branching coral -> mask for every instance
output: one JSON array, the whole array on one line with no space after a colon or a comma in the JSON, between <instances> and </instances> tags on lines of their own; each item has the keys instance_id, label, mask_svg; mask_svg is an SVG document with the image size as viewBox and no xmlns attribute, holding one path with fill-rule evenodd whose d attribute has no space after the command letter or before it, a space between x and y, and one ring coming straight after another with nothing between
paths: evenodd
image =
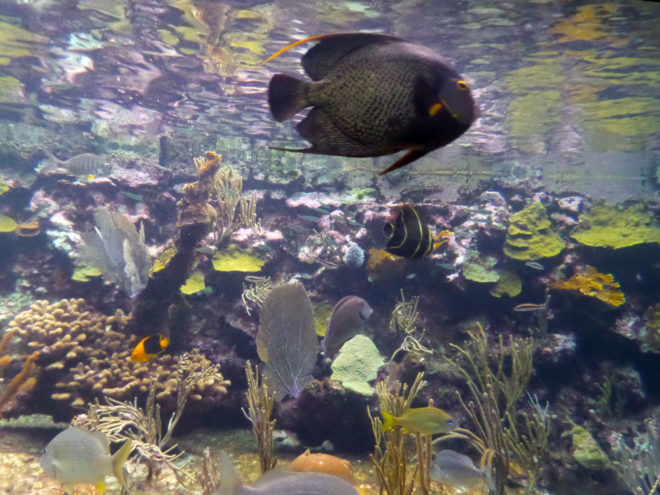
<instances>
[{"instance_id":1,"label":"branching coral","mask_svg":"<svg viewBox=\"0 0 660 495\"><path fill-rule=\"evenodd\" d=\"M177 203L177 222L178 234L174 242L175 253L162 262L163 268L152 271L146 287L139 295L131 313L130 326L133 334L145 336L158 333L169 334L168 322L170 306L181 300L179 288L184 284L191 271L198 243L202 240L216 220L217 215L215 209L208 203L214 188L213 177L221 165L221 156L212 152L205 152L205 159L198 168L198 181L184 186L182 199Z\"/></svg>"},{"instance_id":2,"label":"branching coral","mask_svg":"<svg viewBox=\"0 0 660 495\"><path fill-rule=\"evenodd\" d=\"M400 346L395 350L390 359L391 362L397 354L402 351L411 352L420 358L425 354L432 354L432 350L424 346L421 341L425 333L425 329L418 330L417 321L419 314L417 308L419 301L419 297L415 296L407 301L401 288L401 299L395 306L392 312L390 323L390 330L394 332L399 332L403 334L404 338Z\"/></svg>"},{"instance_id":3,"label":"branching coral","mask_svg":"<svg viewBox=\"0 0 660 495\"><path fill-rule=\"evenodd\" d=\"M501 334L495 353L494 365L490 365L488 339L480 325L476 332L470 332L470 345L465 347L451 346L459 352L462 362L446 357L447 363L466 380L472 398L467 404L457 392L460 403L473 425L473 430L458 428L437 440L464 439L480 453L482 466L490 471L494 484L494 495L503 495L505 483L511 473L512 460L525 468L528 479L528 486L533 489L547 451L550 428L548 412L536 402L531 402L531 412L515 415L514 406L523 393L532 374L532 353L534 344L532 339L512 339L509 345L504 345Z\"/></svg>"},{"instance_id":4,"label":"branching coral","mask_svg":"<svg viewBox=\"0 0 660 495\"><path fill-rule=\"evenodd\" d=\"M408 461L409 458L406 453L405 438L402 428L394 428L386 432L383 431L383 424L379 417L372 417L370 410L368 412L375 440L375 447L371 459L378 477L381 494L383 490L387 495L410 495L414 492L416 479L419 469L419 460L411 467ZM380 404L380 410L397 417L402 415L412 404L419 391L426 383L423 379L423 373L419 373L411 386L403 385L399 382L391 384L389 377L376 385L376 391Z\"/></svg>"},{"instance_id":5,"label":"branching coral","mask_svg":"<svg viewBox=\"0 0 660 495\"><path fill-rule=\"evenodd\" d=\"M248 387L247 395L248 403L248 412L242 409L243 413L250 422L252 426L252 430L257 443L257 448L260 459L261 472L264 473L272 469L276 466L277 460L274 455L273 432L275 427L276 421L271 419L274 403L274 394L271 393L261 377L257 365L253 370L250 362L248 360L246 368L246 375Z\"/></svg>"},{"instance_id":6,"label":"branching coral","mask_svg":"<svg viewBox=\"0 0 660 495\"><path fill-rule=\"evenodd\" d=\"M66 410L65 404L78 409L84 407L95 398L108 397L118 400L126 400L138 395L147 393L151 383L155 384L156 397L167 410L175 409L174 398L177 384L176 369L180 358L167 354L161 355L145 363L130 360L130 353L137 340L134 336L128 336L121 331L126 319L121 310L111 317L92 312L87 309L82 299L70 299L50 304L46 301L37 301L27 310L16 316L8 328L19 338L15 345L19 353L29 351L40 351L39 363L43 368L49 383L55 384L50 397L61 404L60 411ZM226 393L226 382L218 381L213 383L200 382L195 388L191 398L201 404L211 405L215 403ZM210 364L207 359L196 351L188 356L202 367Z\"/></svg>"},{"instance_id":7,"label":"branching coral","mask_svg":"<svg viewBox=\"0 0 660 495\"><path fill-rule=\"evenodd\" d=\"M225 165L217 170L213 177L213 185L218 205L218 212L216 220L217 243L221 242L227 238L235 231L242 226L256 229L260 228L256 213L256 193L246 196L242 194L243 186L243 180L239 173L233 167ZM194 161L199 171L203 165L202 160L198 158Z\"/></svg>"},{"instance_id":8,"label":"branching coral","mask_svg":"<svg viewBox=\"0 0 660 495\"><path fill-rule=\"evenodd\" d=\"M615 282L612 274L603 274L598 272L594 267L587 265L584 272L574 274L570 279L563 281L555 281L550 285L554 289L576 290L587 296L594 297L610 305L617 307L625 303L625 295L619 290L620 284Z\"/></svg>"},{"instance_id":9,"label":"branching coral","mask_svg":"<svg viewBox=\"0 0 660 495\"><path fill-rule=\"evenodd\" d=\"M270 277L250 276L246 276L243 285L243 290L241 298L247 313L249 315L254 306L260 308L269 292L272 290L272 283Z\"/></svg>"},{"instance_id":10,"label":"branching coral","mask_svg":"<svg viewBox=\"0 0 660 495\"><path fill-rule=\"evenodd\" d=\"M219 373L218 367L207 362L200 362L194 355L184 354L179 359L176 375L176 409L170 418L164 433L162 426L160 406L156 401L157 396L155 383L151 382L145 408L141 410L137 405L137 398L131 402L121 402L110 398L106 399L107 404L102 405L97 402L89 406L86 423L89 428L105 433L110 440L120 442L131 440L137 451L150 467L150 478L158 464L164 464L172 470L181 484L193 481L173 463L184 452L173 453L178 446L171 443L171 437L195 386L201 382L213 381L228 384Z\"/></svg>"}]
</instances>

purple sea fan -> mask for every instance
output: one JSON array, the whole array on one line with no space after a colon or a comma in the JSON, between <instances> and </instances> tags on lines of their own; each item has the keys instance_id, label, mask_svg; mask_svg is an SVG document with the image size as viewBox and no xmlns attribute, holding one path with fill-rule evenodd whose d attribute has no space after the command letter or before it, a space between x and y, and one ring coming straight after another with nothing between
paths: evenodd
<instances>
[{"instance_id":1,"label":"purple sea fan","mask_svg":"<svg viewBox=\"0 0 660 495\"><path fill-rule=\"evenodd\" d=\"M311 379L311 373L315 365L317 353L317 340L312 305L306 291L300 282L295 281L275 287L265 299L260 311L260 323L256 341L258 355L265 364L264 372L276 390L281 393L280 397L287 394L296 397Z\"/></svg>"}]
</instances>

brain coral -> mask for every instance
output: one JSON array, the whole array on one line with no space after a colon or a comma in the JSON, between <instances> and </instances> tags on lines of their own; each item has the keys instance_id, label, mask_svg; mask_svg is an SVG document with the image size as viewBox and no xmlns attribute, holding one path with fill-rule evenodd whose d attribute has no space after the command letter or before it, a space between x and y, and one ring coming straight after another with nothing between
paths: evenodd
<instances>
[{"instance_id":1,"label":"brain coral","mask_svg":"<svg viewBox=\"0 0 660 495\"><path fill-rule=\"evenodd\" d=\"M170 410L176 407L177 365L178 357L170 354L161 355L147 362L135 362L130 359L131 352L137 341L135 336L121 333L127 318L120 309L114 315L109 316L89 311L82 299L69 299L51 303L43 300L35 302L29 309L16 316L7 329L19 339L15 346L18 352L41 351L38 363L42 371L37 377L42 386L35 390L47 389L51 399L57 402L59 412L84 408L91 401L108 397L124 401L145 394L153 381L156 388L156 396L163 409ZM226 387L229 383L219 377L212 382L198 383L190 398L203 406L214 405L226 391ZM211 364L197 350L189 354L193 360L205 364Z\"/></svg>"},{"instance_id":2,"label":"brain coral","mask_svg":"<svg viewBox=\"0 0 660 495\"><path fill-rule=\"evenodd\" d=\"M504 253L511 258L521 260L533 260L554 256L560 253L565 246L564 242L557 233L553 231L544 206L539 201L534 201L520 211L510 216L504 248Z\"/></svg>"},{"instance_id":3,"label":"brain coral","mask_svg":"<svg viewBox=\"0 0 660 495\"><path fill-rule=\"evenodd\" d=\"M612 206L604 204L598 204L593 206L590 212L580 216L579 224L570 236L582 244L589 246L602 247L609 247L618 249L644 243L660 243L660 225L654 214L646 209L643 203L638 202L626 207L620 205Z\"/></svg>"}]
</instances>

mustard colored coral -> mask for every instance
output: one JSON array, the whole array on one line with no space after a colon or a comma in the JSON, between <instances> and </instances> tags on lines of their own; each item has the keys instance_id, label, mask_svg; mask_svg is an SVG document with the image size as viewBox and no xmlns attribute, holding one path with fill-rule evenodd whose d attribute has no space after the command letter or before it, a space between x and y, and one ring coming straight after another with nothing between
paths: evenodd
<instances>
[{"instance_id":1,"label":"mustard colored coral","mask_svg":"<svg viewBox=\"0 0 660 495\"><path fill-rule=\"evenodd\" d=\"M226 251L220 252L216 252L213 257L212 262L213 266L216 271L227 272L259 272L265 263L265 260L248 253L241 252L234 246L230 246Z\"/></svg>"},{"instance_id":2,"label":"mustard colored coral","mask_svg":"<svg viewBox=\"0 0 660 495\"><path fill-rule=\"evenodd\" d=\"M204 274L198 271L194 271L190 276L183 285L180 286L181 293L187 295L191 295L202 291L206 288L205 283Z\"/></svg>"},{"instance_id":3,"label":"mustard colored coral","mask_svg":"<svg viewBox=\"0 0 660 495\"><path fill-rule=\"evenodd\" d=\"M574 274L570 279L563 281L556 281L550 286L554 289L576 290L587 296L594 297L610 305L617 307L621 305L625 302L625 295L619 290L620 284L614 281L613 275L600 273L592 266L587 266L584 272Z\"/></svg>"},{"instance_id":4,"label":"mustard colored coral","mask_svg":"<svg viewBox=\"0 0 660 495\"><path fill-rule=\"evenodd\" d=\"M540 202L534 201L520 211L510 216L504 248L504 253L511 258L526 261L555 256L561 252L565 246L564 242L558 234L551 229L551 224L545 208Z\"/></svg>"},{"instance_id":5,"label":"mustard colored coral","mask_svg":"<svg viewBox=\"0 0 660 495\"><path fill-rule=\"evenodd\" d=\"M580 216L578 225L570 236L583 245L597 247L607 247L618 249L644 243L660 243L660 224L653 213L647 210L642 202L638 202L629 206L598 204L593 206L590 212Z\"/></svg>"}]
</instances>

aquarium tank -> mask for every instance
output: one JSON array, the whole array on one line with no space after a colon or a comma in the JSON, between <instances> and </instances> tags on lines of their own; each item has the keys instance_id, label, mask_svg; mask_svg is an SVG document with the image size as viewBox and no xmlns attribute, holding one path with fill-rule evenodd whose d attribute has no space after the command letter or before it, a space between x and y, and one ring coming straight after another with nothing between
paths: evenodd
<instances>
[{"instance_id":1,"label":"aquarium tank","mask_svg":"<svg viewBox=\"0 0 660 495\"><path fill-rule=\"evenodd\" d=\"M660 495L660 2L639 0L459 0L0 0L0 494L392 495Z\"/></svg>"}]
</instances>

